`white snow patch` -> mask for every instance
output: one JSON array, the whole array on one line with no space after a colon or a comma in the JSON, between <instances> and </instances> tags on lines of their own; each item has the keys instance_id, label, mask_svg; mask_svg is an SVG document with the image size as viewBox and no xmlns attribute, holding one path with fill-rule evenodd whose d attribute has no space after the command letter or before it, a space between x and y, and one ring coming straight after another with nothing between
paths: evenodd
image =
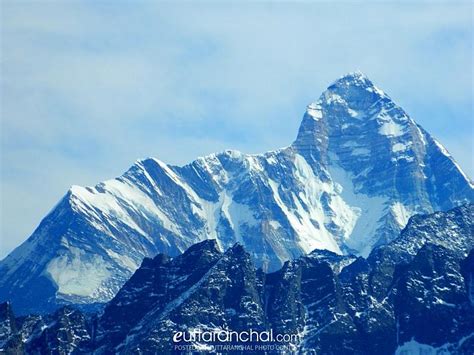
<instances>
[{"instance_id":1,"label":"white snow patch","mask_svg":"<svg viewBox=\"0 0 474 355\"><path fill-rule=\"evenodd\" d=\"M325 224L332 221L339 227L342 235L339 237L345 237L351 233L352 226L355 222L355 218L354 214L344 201L338 197L336 192L337 186L330 183L323 183L314 173L311 167L302 156L296 154L294 163L296 169L295 176L299 182L299 186L304 190L296 194L292 192L291 197L296 207L291 208L283 202L279 193L279 183L269 179L269 184L272 190L275 201L286 216L290 224L298 237L298 242L301 248L307 253L315 249L326 249L340 254L341 251L336 241L336 236L325 228ZM327 215L321 203L321 197L324 192L330 195L330 207L333 214Z\"/></svg>"},{"instance_id":2,"label":"white snow patch","mask_svg":"<svg viewBox=\"0 0 474 355\"><path fill-rule=\"evenodd\" d=\"M257 157L258 156L249 155L245 157L245 164L247 168L251 171L262 172L264 172L264 170L260 162Z\"/></svg>"},{"instance_id":3,"label":"white snow patch","mask_svg":"<svg viewBox=\"0 0 474 355\"><path fill-rule=\"evenodd\" d=\"M438 304L453 308L457 307L456 306L455 304L446 302L443 300L437 297L435 297L435 299L434 304ZM449 288L447 288L445 289L449 291Z\"/></svg>"},{"instance_id":4,"label":"white snow patch","mask_svg":"<svg viewBox=\"0 0 474 355\"><path fill-rule=\"evenodd\" d=\"M324 94L326 103L329 104L335 103L342 104L346 104L346 101L339 95L333 92L327 91Z\"/></svg>"},{"instance_id":5,"label":"white snow patch","mask_svg":"<svg viewBox=\"0 0 474 355\"><path fill-rule=\"evenodd\" d=\"M408 162L412 162L414 161L414 157L412 156L406 155L402 155L400 156L399 156L397 160L403 159L407 161Z\"/></svg>"},{"instance_id":6,"label":"white snow patch","mask_svg":"<svg viewBox=\"0 0 474 355\"><path fill-rule=\"evenodd\" d=\"M341 196L345 204L347 204L357 217L352 232L345 237L345 242L347 246L358 251L363 256L367 256L370 252L374 243L376 242L377 234L376 232L379 226L381 217L383 217L387 198L379 196L368 196L354 191L354 187L351 175L335 163L329 166L330 174L333 180L342 186L342 191Z\"/></svg>"},{"instance_id":7,"label":"white snow patch","mask_svg":"<svg viewBox=\"0 0 474 355\"><path fill-rule=\"evenodd\" d=\"M143 215L153 215L162 222L163 227L171 231L176 234L180 233L176 226L163 211L161 211L151 198L145 194L142 190L131 184L127 183L123 183L117 180L109 180L104 183L104 188L113 196L117 196L131 204L131 205L135 210ZM140 229L143 235L147 235L145 232ZM132 226L132 223L128 224Z\"/></svg>"},{"instance_id":8,"label":"white snow patch","mask_svg":"<svg viewBox=\"0 0 474 355\"><path fill-rule=\"evenodd\" d=\"M294 197L294 201L297 205L296 211L288 208L286 204L282 201L278 191L279 185L277 182L269 179L269 184L273 192L274 198L277 204L286 216L290 224L295 231L298 237L298 243L305 253L308 253L315 249L327 249L340 254L341 252L338 245L334 241L332 236L324 229L317 229L311 221L311 217L321 225L324 216L321 210L313 210L312 213L304 210L297 198ZM299 213L300 218L297 217L296 213Z\"/></svg>"},{"instance_id":9,"label":"white snow patch","mask_svg":"<svg viewBox=\"0 0 474 355\"><path fill-rule=\"evenodd\" d=\"M236 241L242 242L242 234L241 230L243 225L256 225L257 221L254 216L252 210L246 205L235 202L227 191L223 191L221 200L222 202L222 213L224 214L235 233Z\"/></svg>"},{"instance_id":10,"label":"white snow patch","mask_svg":"<svg viewBox=\"0 0 474 355\"><path fill-rule=\"evenodd\" d=\"M124 254L119 254L109 249L105 249L106 253L119 264L123 267L133 272L138 269L138 264L131 258Z\"/></svg>"},{"instance_id":11,"label":"white snow patch","mask_svg":"<svg viewBox=\"0 0 474 355\"><path fill-rule=\"evenodd\" d=\"M414 213L413 213L405 206L401 203L400 202L396 202L391 206L391 210L396 222L397 222L401 229L405 227L409 219Z\"/></svg>"},{"instance_id":12,"label":"white snow patch","mask_svg":"<svg viewBox=\"0 0 474 355\"><path fill-rule=\"evenodd\" d=\"M419 126L415 124L415 126L418 132L418 134L424 146L428 145L426 140L425 135L422 131Z\"/></svg>"},{"instance_id":13,"label":"white snow patch","mask_svg":"<svg viewBox=\"0 0 474 355\"><path fill-rule=\"evenodd\" d=\"M253 226L258 224L253 212L248 205L238 203L232 199L232 191L224 190L219 193L219 198L217 202L213 202L202 199L196 196L194 199L195 203L192 206L193 212L198 215L205 224L206 225L204 233L201 234L202 240L211 238L212 239L216 239L220 247L224 249L218 237L218 227L221 216L225 217L228 221L235 235L235 241L241 242L243 236L242 232L243 226Z\"/></svg>"},{"instance_id":14,"label":"white snow patch","mask_svg":"<svg viewBox=\"0 0 474 355\"><path fill-rule=\"evenodd\" d=\"M397 152L406 151L410 146L409 144L397 143L392 146L392 152L397 153Z\"/></svg>"},{"instance_id":15,"label":"white snow patch","mask_svg":"<svg viewBox=\"0 0 474 355\"><path fill-rule=\"evenodd\" d=\"M274 220L270 220L269 223L269 224L272 228L276 230L280 228L281 226L279 222Z\"/></svg>"},{"instance_id":16,"label":"white snow patch","mask_svg":"<svg viewBox=\"0 0 474 355\"><path fill-rule=\"evenodd\" d=\"M218 202L216 203L201 199L195 204L191 205L193 212L199 216L206 224L205 232L202 236L203 239L216 239L220 247L222 248L222 246L216 232L218 224L220 212L219 208L222 203L222 196L220 196Z\"/></svg>"},{"instance_id":17,"label":"white snow patch","mask_svg":"<svg viewBox=\"0 0 474 355\"><path fill-rule=\"evenodd\" d=\"M368 87L366 90L370 92L373 92L377 94L382 97L385 96L385 92L381 89L375 86L371 86L373 87Z\"/></svg>"},{"instance_id":18,"label":"white snow patch","mask_svg":"<svg viewBox=\"0 0 474 355\"><path fill-rule=\"evenodd\" d=\"M70 190L74 197L74 206L81 210L87 216L91 217L100 223L93 223L96 227L106 232L110 232L99 222L103 219L99 211L108 217L114 217L112 218L108 218L112 224L114 219L126 224L132 229L137 230L141 235L148 236L135 222L119 202L114 195L107 193L100 193L94 188L86 188L74 185ZM117 180L110 180L105 183L113 184L115 182L123 184ZM127 196L129 199L131 196Z\"/></svg>"},{"instance_id":19,"label":"white snow patch","mask_svg":"<svg viewBox=\"0 0 474 355\"><path fill-rule=\"evenodd\" d=\"M295 155L295 165L297 169L296 177L300 176L301 184L306 191L298 197L310 208L309 215L309 222L314 229L311 219L317 221L321 229L316 229L316 233L322 234L326 239L331 241L331 248L327 246L321 249L333 250L332 244L337 245L334 238L337 237L347 238L351 233L358 217L339 195L343 187L338 184L328 183L323 183L314 173L311 167L301 155ZM330 197L329 206L333 215L330 216L324 210L321 204L321 196L323 192L329 193ZM341 235L336 236L327 230L324 225L328 222L332 222L340 228ZM308 214L308 211L304 210L299 201L294 201L299 209L299 215ZM338 246L336 250L340 250Z\"/></svg>"},{"instance_id":20,"label":"white snow patch","mask_svg":"<svg viewBox=\"0 0 474 355\"><path fill-rule=\"evenodd\" d=\"M354 118L360 118L361 115L360 112L354 110L350 108L347 109L347 110L350 116Z\"/></svg>"},{"instance_id":21,"label":"white snow patch","mask_svg":"<svg viewBox=\"0 0 474 355\"><path fill-rule=\"evenodd\" d=\"M379 129L379 133L383 135L391 137L395 137L402 136L404 133L404 128L400 125L391 120L388 121L383 123L381 127Z\"/></svg>"},{"instance_id":22,"label":"white snow patch","mask_svg":"<svg viewBox=\"0 0 474 355\"><path fill-rule=\"evenodd\" d=\"M271 165L276 165L277 163L277 161L274 156L270 156L267 158L267 162Z\"/></svg>"},{"instance_id":23,"label":"white snow patch","mask_svg":"<svg viewBox=\"0 0 474 355\"><path fill-rule=\"evenodd\" d=\"M242 161L244 157L244 155L242 152L235 150L229 149L225 151L225 154L229 156L231 159L239 161Z\"/></svg>"},{"instance_id":24,"label":"white snow patch","mask_svg":"<svg viewBox=\"0 0 474 355\"><path fill-rule=\"evenodd\" d=\"M65 295L71 295L91 297L96 297L100 293L100 289L104 282L107 281L111 274L107 267L101 255L87 253L83 250L73 247L69 247L68 251L50 261L47 266L45 272L58 287L58 292Z\"/></svg>"},{"instance_id":25,"label":"white snow patch","mask_svg":"<svg viewBox=\"0 0 474 355\"><path fill-rule=\"evenodd\" d=\"M307 113L316 120L318 120L322 118L323 117L322 114L321 106L320 105L316 103L313 103L307 106Z\"/></svg>"}]
</instances>

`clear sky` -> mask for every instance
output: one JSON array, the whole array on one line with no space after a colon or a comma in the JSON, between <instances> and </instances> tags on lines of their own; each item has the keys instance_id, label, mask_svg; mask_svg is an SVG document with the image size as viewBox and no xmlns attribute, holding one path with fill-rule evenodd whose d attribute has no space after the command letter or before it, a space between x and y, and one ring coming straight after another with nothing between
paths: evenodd
<instances>
[{"instance_id":1,"label":"clear sky","mask_svg":"<svg viewBox=\"0 0 474 355\"><path fill-rule=\"evenodd\" d=\"M184 164L199 156L229 148L249 153L262 152L290 144L294 139L306 105L315 100L330 83L347 72L360 70L385 91L419 123L445 145L471 178L474 174L473 149L473 4L469 2L278 2L191 3L66 1L20 1L6 0L1 2L1 203L0 259L28 236L72 184L90 185L121 174L138 158L153 156L172 164Z\"/></svg>"}]
</instances>

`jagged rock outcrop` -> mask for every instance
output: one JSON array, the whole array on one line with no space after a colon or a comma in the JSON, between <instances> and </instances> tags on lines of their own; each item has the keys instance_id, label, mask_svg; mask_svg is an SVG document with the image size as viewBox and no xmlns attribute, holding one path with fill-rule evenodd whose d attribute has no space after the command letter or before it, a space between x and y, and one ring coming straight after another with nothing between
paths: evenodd
<instances>
[{"instance_id":1,"label":"jagged rock outcrop","mask_svg":"<svg viewBox=\"0 0 474 355\"><path fill-rule=\"evenodd\" d=\"M368 258L339 255L329 251L316 250L295 260L286 262L280 270L269 274L257 269L250 254L239 243L222 253L216 240L208 240L194 245L176 258L160 254L152 259L145 259L141 266L100 314L86 315L67 306L50 315L15 318L9 304L0 305L0 350L9 354L40 354L47 353L72 354L86 353L105 354L173 353L178 345L191 345L211 351L217 343L173 337L178 333L230 331L267 331L293 336L288 340L271 342L300 353L315 352L319 354L405 354L409 351L431 353L472 354L474 350L474 311L472 282L474 273L474 205L470 204L449 211L413 217L397 239L374 250Z\"/></svg>"}]
</instances>

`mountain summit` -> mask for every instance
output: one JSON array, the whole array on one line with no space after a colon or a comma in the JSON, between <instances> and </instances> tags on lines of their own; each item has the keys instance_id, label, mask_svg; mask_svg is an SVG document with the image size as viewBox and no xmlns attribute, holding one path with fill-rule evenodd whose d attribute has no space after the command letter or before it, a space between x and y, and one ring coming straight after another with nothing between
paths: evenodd
<instances>
[{"instance_id":1,"label":"mountain summit","mask_svg":"<svg viewBox=\"0 0 474 355\"><path fill-rule=\"evenodd\" d=\"M419 126L381 90L361 73L351 73L341 78L328 87L318 100L307 107L296 140L288 147L258 155L229 151L202 157L183 167L172 166L152 158L138 161L120 177L100 183L93 187L73 186L59 203L43 220L31 237L0 263L0 300L12 300L16 312L47 311L62 303L91 304L110 300L140 264L143 258L161 253L176 256L196 242L212 238L223 251L236 243L243 245L257 265L271 271L280 267L284 262L317 249L325 249L338 254L354 253L367 256L374 247L388 243L399 233L413 214L445 210L474 200L474 186L443 146Z\"/></svg>"},{"instance_id":2,"label":"mountain summit","mask_svg":"<svg viewBox=\"0 0 474 355\"><path fill-rule=\"evenodd\" d=\"M313 166L323 165L322 174L329 173L329 178L343 186L341 194L344 200L359 207L366 206L358 211L357 221L345 241L345 246L354 252L367 255L375 244L383 244L393 238L393 230L402 228L411 215L439 210L446 210L463 202L473 201L473 185L444 147L418 125L380 89L361 73L357 72L344 76L329 86L318 101L308 106L296 140L292 146Z\"/></svg>"}]
</instances>

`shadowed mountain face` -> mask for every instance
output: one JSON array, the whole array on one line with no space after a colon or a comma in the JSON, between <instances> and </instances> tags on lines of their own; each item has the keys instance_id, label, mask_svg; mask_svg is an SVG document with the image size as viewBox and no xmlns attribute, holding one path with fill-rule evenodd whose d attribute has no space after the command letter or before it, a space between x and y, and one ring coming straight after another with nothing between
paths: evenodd
<instances>
[{"instance_id":1,"label":"shadowed mountain face","mask_svg":"<svg viewBox=\"0 0 474 355\"><path fill-rule=\"evenodd\" d=\"M84 316L81 312L66 307L49 316L14 317L9 304L0 307L0 349L11 351L18 349L42 353L58 350L64 353L93 352L97 354L172 353L175 348L174 335L178 332L231 330L236 331L272 331L276 334L299 335L282 344L302 353L313 351L319 354L381 354L434 353L469 354L474 353L474 304L473 300L474 258L474 205L470 204L449 211L413 217L398 238L387 245L376 248L367 259L318 250L289 262L276 272L266 273L256 268L251 256L239 243L222 253L214 239L200 242L175 258L160 254L152 259L145 259L140 267L99 315ZM179 342L204 347L205 342Z\"/></svg>"},{"instance_id":2,"label":"shadowed mountain face","mask_svg":"<svg viewBox=\"0 0 474 355\"><path fill-rule=\"evenodd\" d=\"M183 167L170 166L156 159L139 160L122 176L91 187L73 186L53 210L46 216L30 238L0 263L0 300L11 300L15 310L22 314L30 312L48 312L63 304L75 303L92 309L96 303L109 301L138 267L143 259L161 253L176 257L194 243L213 237L221 249L227 249L237 242L243 245L257 266L266 271L278 270L286 260L292 260L315 249L325 249L341 255L350 253L367 256L374 247L385 244L395 238L413 214L449 209L474 200L473 185L443 147L417 124L381 90L360 73L352 73L339 79L324 92L318 101L308 106L295 142L288 147L258 155L247 155L233 150L201 158Z\"/></svg>"}]
</instances>

